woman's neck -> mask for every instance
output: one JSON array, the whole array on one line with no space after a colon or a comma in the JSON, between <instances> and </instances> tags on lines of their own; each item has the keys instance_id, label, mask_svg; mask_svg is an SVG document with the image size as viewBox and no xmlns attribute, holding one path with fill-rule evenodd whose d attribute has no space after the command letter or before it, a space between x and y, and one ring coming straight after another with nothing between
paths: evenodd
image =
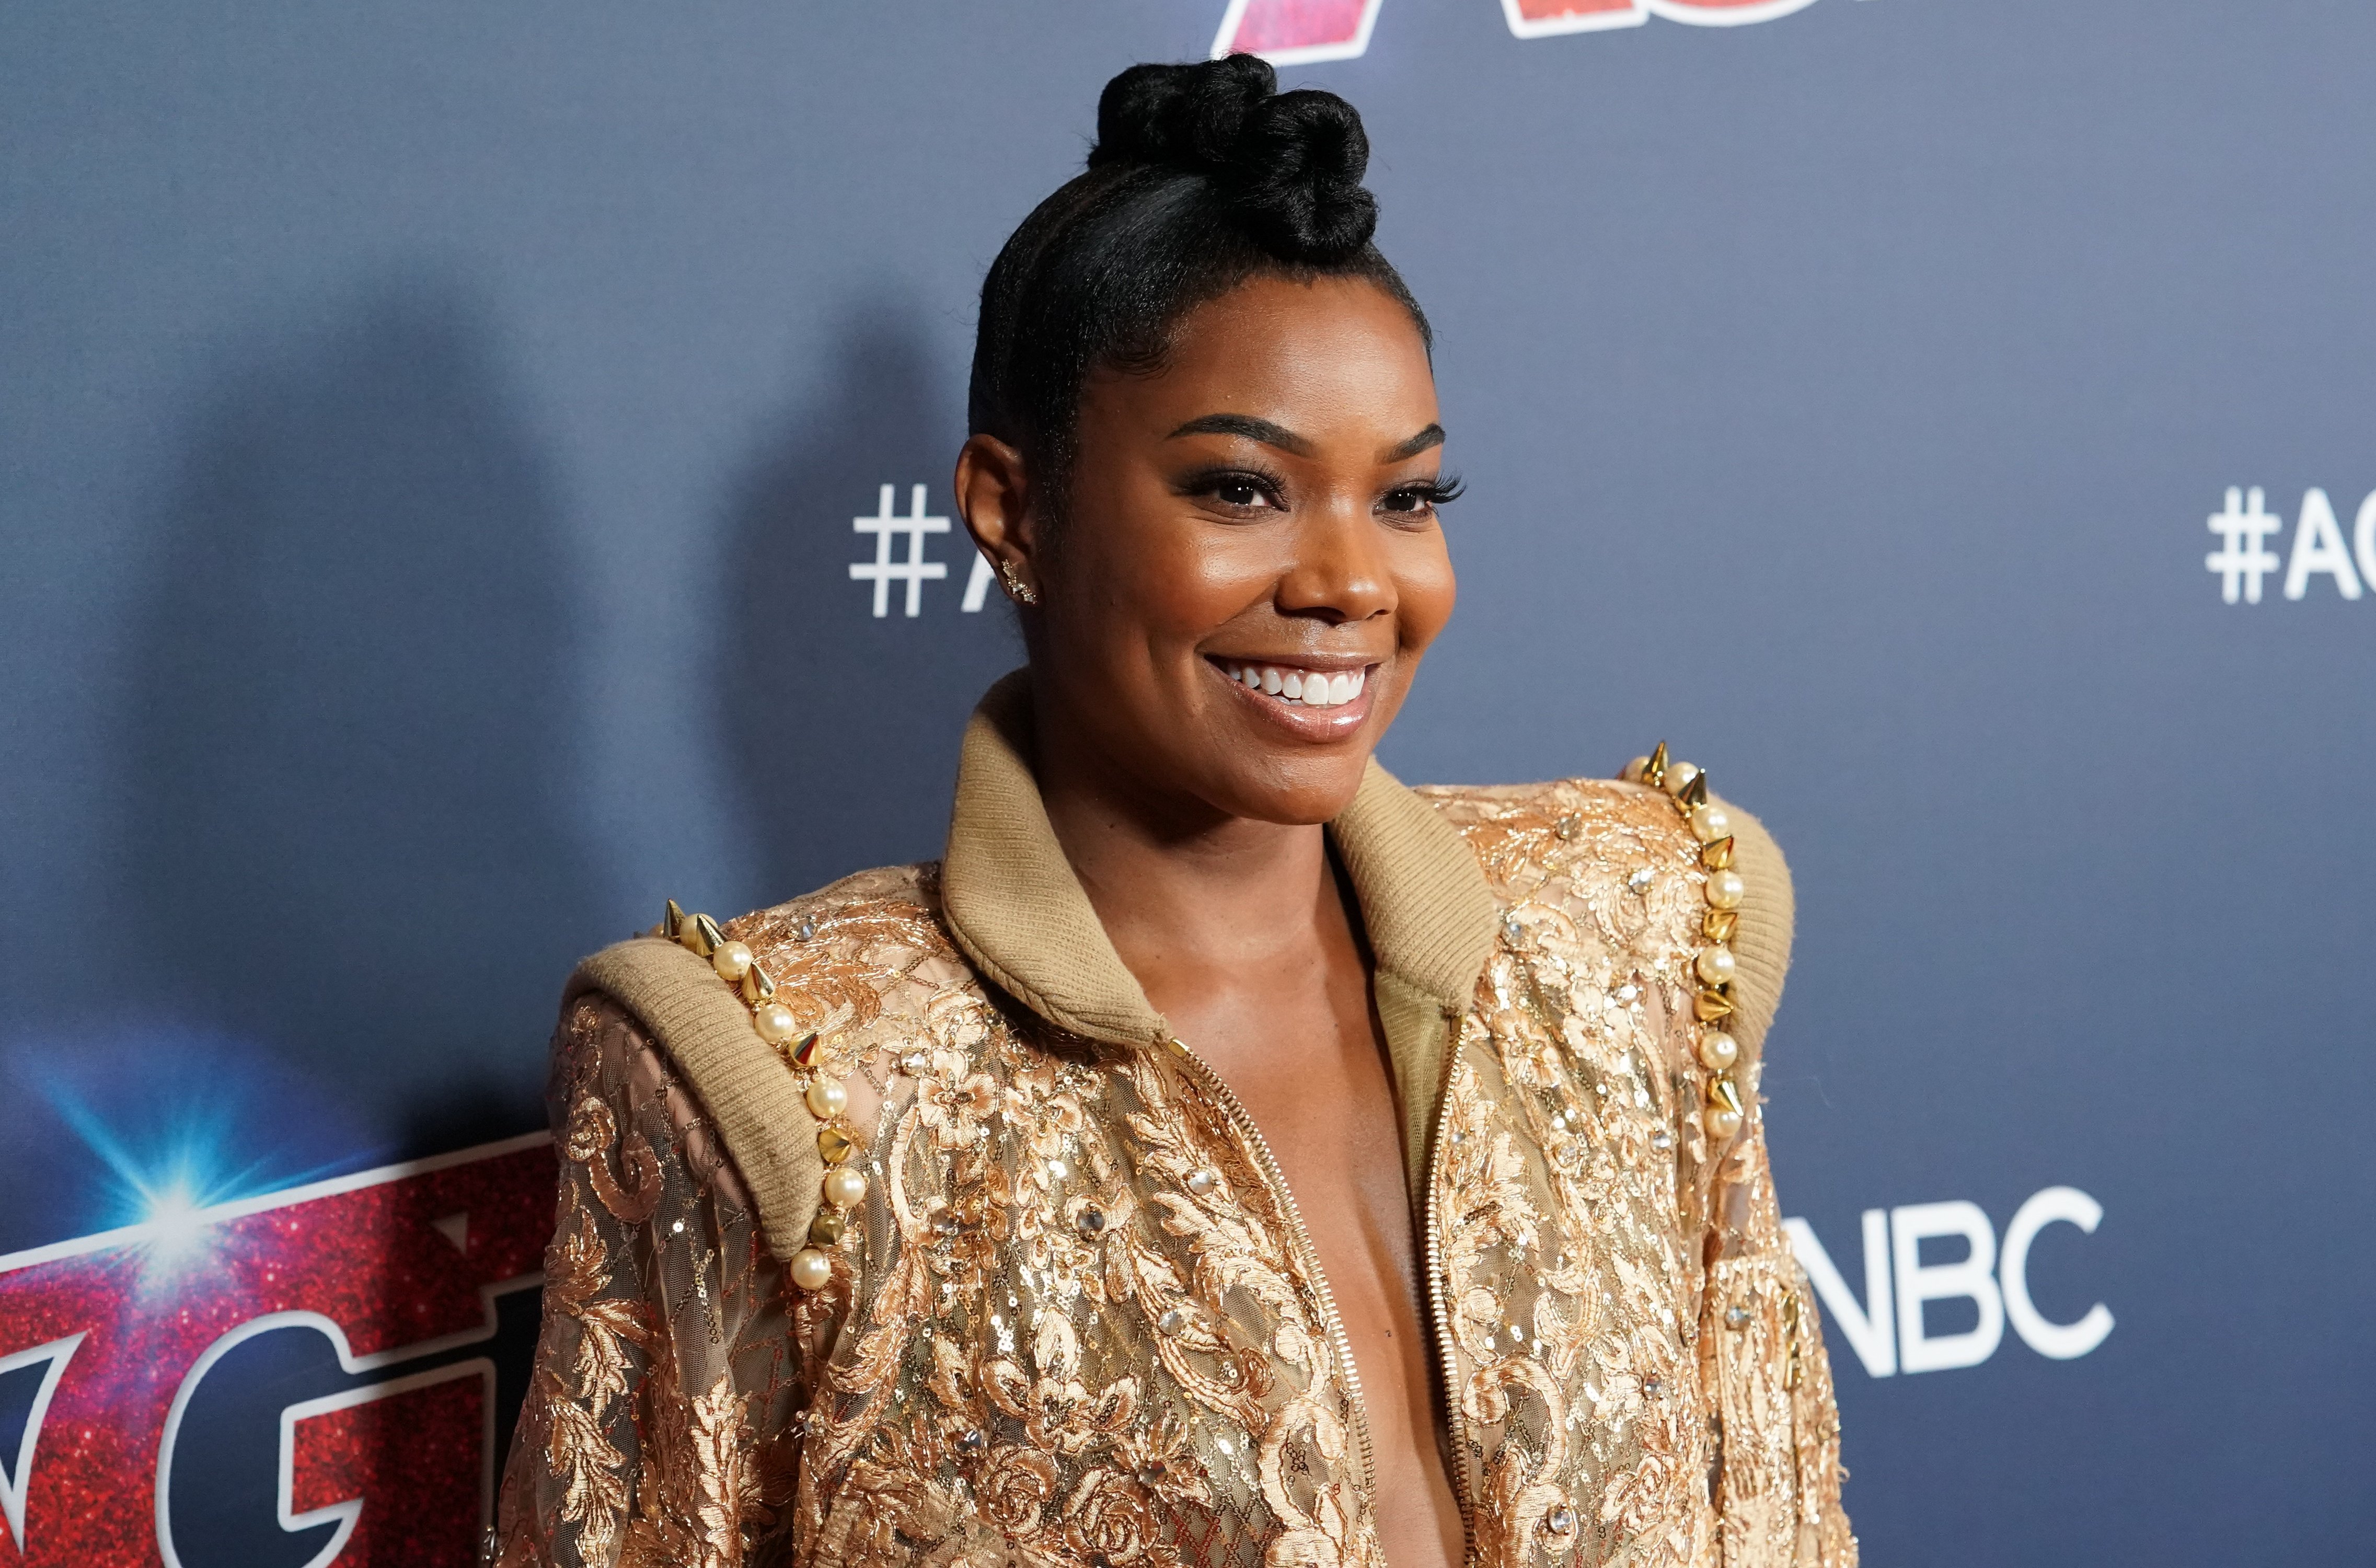
<instances>
[{"instance_id":1,"label":"woman's neck","mask_svg":"<svg viewBox=\"0 0 2376 1568\"><path fill-rule=\"evenodd\" d=\"M1067 740L1065 727L1041 724L1035 769L1054 835L1118 953L1159 1009L1166 1006L1165 993L1222 973L1245 974L1311 955L1321 939L1319 928L1344 921L1322 825L1285 825L1230 816L1199 801L1156 791Z\"/></svg>"}]
</instances>

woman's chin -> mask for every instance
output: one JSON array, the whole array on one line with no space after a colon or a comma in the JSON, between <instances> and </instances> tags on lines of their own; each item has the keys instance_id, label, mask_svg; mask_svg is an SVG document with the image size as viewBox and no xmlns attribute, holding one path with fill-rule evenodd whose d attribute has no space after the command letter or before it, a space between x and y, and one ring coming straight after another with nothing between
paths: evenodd
<instances>
[{"instance_id":1,"label":"woman's chin","mask_svg":"<svg viewBox=\"0 0 2376 1568\"><path fill-rule=\"evenodd\" d=\"M1275 751L1266 755L1248 747L1220 759L1218 785L1207 798L1235 817L1283 826L1311 826L1327 823L1344 813L1360 789L1371 753L1369 747L1348 736L1347 744L1322 754L1308 749L1283 755Z\"/></svg>"}]
</instances>

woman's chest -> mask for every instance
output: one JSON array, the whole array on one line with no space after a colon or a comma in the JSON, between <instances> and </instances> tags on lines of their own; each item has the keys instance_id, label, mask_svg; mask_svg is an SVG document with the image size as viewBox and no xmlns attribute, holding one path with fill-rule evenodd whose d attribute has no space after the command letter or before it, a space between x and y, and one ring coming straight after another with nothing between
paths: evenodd
<instances>
[{"instance_id":1,"label":"woman's chest","mask_svg":"<svg viewBox=\"0 0 2376 1568\"><path fill-rule=\"evenodd\" d=\"M1662 1105L1672 1101L1569 1005L1537 999L1471 1014L1450 1063L1423 1226L1411 1229L1393 1118L1260 1117L1186 1050L1056 1056L998 1036L976 1050L935 1050L880 1134L869 1224L851 1229L859 1288L816 1379L800 1488L814 1562L897 1559L963 1542L954 1560L1219 1562L1259 1560L1283 1540L1309 1562L1376 1562L1380 1441L1400 1456L1420 1439L1406 1383L1435 1372L1452 1393L1458 1483L1473 1517L1515 1471L1528 1478L1535 1530L1601 1514L1609 1485L1639 1492L1613 1522L1632 1530L1691 1499L1640 1470L1649 1446L1671 1483L1691 1456L1681 1404L1654 1433L1644 1424L1684 1345L1680 1281L1693 1272L1680 1182L1657 1179ZM1372 1164L1390 1173L1391 1224L1378 1211ZM1614 1428L1602 1441L1577 1433L1578 1421Z\"/></svg>"}]
</instances>

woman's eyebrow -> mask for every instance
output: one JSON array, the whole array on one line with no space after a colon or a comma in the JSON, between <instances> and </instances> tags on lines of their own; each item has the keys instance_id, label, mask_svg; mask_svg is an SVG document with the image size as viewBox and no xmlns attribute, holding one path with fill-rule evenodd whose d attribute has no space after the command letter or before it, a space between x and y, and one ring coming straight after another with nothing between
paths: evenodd
<instances>
[{"instance_id":1,"label":"woman's eyebrow","mask_svg":"<svg viewBox=\"0 0 2376 1568\"><path fill-rule=\"evenodd\" d=\"M1167 440L1197 434L1225 434L1246 438L1299 456L1310 456L1313 449L1310 441L1277 423L1255 417L1218 412L1188 421L1170 433ZM1431 423L1384 454L1381 460L1389 464L1405 460L1443 444L1447 436L1440 424Z\"/></svg>"},{"instance_id":2,"label":"woman's eyebrow","mask_svg":"<svg viewBox=\"0 0 2376 1568\"><path fill-rule=\"evenodd\" d=\"M1313 450L1311 442L1280 425L1254 417L1217 412L1191 420L1170 433L1168 440L1194 434L1225 434L1243 437L1299 456L1310 456Z\"/></svg>"}]
</instances>

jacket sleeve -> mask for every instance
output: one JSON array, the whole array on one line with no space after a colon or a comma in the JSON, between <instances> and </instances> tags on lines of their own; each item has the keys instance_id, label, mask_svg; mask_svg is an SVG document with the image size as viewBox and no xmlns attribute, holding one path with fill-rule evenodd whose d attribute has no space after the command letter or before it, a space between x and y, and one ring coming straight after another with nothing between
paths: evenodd
<instances>
[{"instance_id":1,"label":"jacket sleeve","mask_svg":"<svg viewBox=\"0 0 2376 1568\"><path fill-rule=\"evenodd\" d=\"M1762 1113L1753 1111L1726 1163L1715 1247L1702 1313L1703 1357L1710 1371L1719 1447L1717 1494L1726 1568L1853 1568L1858 1547L1841 1504L1840 1429L1816 1303L1782 1227L1770 1174Z\"/></svg>"},{"instance_id":2,"label":"jacket sleeve","mask_svg":"<svg viewBox=\"0 0 2376 1568\"><path fill-rule=\"evenodd\" d=\"M505 1469L489 1560L502 1568L731 1567L762 1559L790 1526L803 1362L780 1265L766 1250L739 1179L697 1105L629 1015L599 992L572 1003L556 1033L550 1104L561 1158L555 1234L547 1253L542 1324L533 1375Z\"/></svg>"},{"instance_id":3,"label":"jacket sleeve","mask_svg":"<svg viewBox=\"0 0 2376 1568\"><path fill-rule=\"evenodd\" d=\"M1775 1014L1788 965L1794 909L1788 869L1773 840L1753 816L1728 805L1736 825L1736 863L1746 887L1734 942L1740 967L1731 1031L1740 1042L1748 1115L1715 1174L1705 1290L1701 1314L1702 1353L1717 1421L1718 1461L1715 1476L1724 1564L1738 1568L1852 1568L1859 1551L1840 1500L1839 1424L1814 1296L1788 1241L1774 1188L1758 1085L1765 1032Z\"/></svg>"}]
</instances>

